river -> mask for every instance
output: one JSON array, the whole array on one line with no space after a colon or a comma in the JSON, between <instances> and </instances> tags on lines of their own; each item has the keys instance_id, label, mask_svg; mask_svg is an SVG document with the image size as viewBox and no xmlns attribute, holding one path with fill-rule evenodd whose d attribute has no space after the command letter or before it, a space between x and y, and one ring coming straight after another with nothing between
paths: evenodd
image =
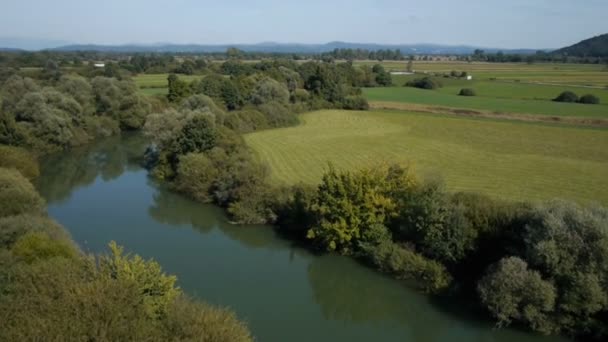
<instances>
[{"instance_id":1,"label":"river","mask_svg":"<svg viewBox=\"0 0 608 342\"><path fill-rule=\"evenodd\" d=\"M472 314L466 305L442 301L416 292L400 282L390 279L347 258L333 255L315 255L278 237L269 226L231 226L222 211L215 207L196 203L170 191L150 179L140 165L140 158L145 148L145 142L138 134L108 139L47 158L43 163L38 188L47 201L49 214L68 229L75 241L87 252L106 252L108 243L113 240L129 251L158 261L166 272L177 275L179 286L187 293L210 303L231 308L248 324L257 341L303 341L497 341L535 342L561 339L539 336L511 329L494 329L492 322Z\"/></svg>"}]
</instances>

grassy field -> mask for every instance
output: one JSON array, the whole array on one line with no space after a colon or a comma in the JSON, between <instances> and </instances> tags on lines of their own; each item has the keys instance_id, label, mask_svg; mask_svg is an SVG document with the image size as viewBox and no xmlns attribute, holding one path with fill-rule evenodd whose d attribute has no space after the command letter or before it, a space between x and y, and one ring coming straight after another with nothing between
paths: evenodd
<instances>
[{"instance_id":1,"label":"grassy field","mask_svg":"<svg viewBox=\"0 0 608 342\"><path fill-rule=\"evenodd\" d=\"M141 88L160 88L167 87L167 79L170 74L141 74L133 77L134 81ZM196 80L201 78L203 76L197 75L178 75L180 79L189 82Z\"/></svg>"},{"instance_id":2,"label":"grassy field","mask_svg":"<svg viewBox=\"0 0 608 342\"><path fill-rule=\"evenodd\" d=\"M402 102L460 108L483 110L504 113L520 113L559 116L568 116L590 118L608 118L608 91L601 90L577 92L581 94L592 93L598 93L603 100L601 105L588 105L572 103L559 103L548 100L558 94L552 95L556 89L548 89L538 90L542 88L560 88L552 86L537 86L518 84L517 85L482 82L476 87L472 86L481 96L469 97L464 97L456 95L462 86L451 86L438 90L425 90L407 87L370 88L362 89L368 101L397 102Z\"/></svg>"},{"instance_id":3,"label":"grassy field","mask_svg":"<svg viewBox=\"0 0 608 342\"><path fill-rule=\"evenodd\" d=\"M426 177L441 175L451 191L477 191L498 197L516 200L539 200L559 197L583 202L596 201L608 205L608 130L553 126L542 124L510 122L388 111L351 112L333 110L302 114L302 124L296 127L264 131L246 135L245 139L261 159L269 163L274 181L289 184L298 182L317 183L329 161L341 169L355 169L381 162L407 162L413 164L418 173Z\"/></svg>"},{"instance_id":4,"label":"grassy field","mask_svg":"<svg viewBox=\"0 0 608 342\"><path fill-rule=\"evenodd\" d=\"M492 63L472 62L474 63L443 61L433 62L415 61L412 68L418 73L448 73L453 70L460 71L466 71L476 79L483 80L495 79L501 81L533 83L546 83L577 86L591 86L603 88L608 87L608 68L604 65L581 64L539 63L535 64L519 63ZM380 63L392 71L406 71L407 61L385 61ZM379 61L355 61L355 65L376 65ZM400 77L396 77L396 81L400 81Z\"/></svg>"}]
</instances>

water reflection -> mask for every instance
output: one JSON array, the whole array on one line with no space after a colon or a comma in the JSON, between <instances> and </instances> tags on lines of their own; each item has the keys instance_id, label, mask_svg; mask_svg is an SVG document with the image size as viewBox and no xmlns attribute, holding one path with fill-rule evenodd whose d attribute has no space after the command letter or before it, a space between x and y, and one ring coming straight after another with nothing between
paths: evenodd
<instances>
[{"instance_id":1,"label":"water reflection","mask_svg":"<svg viewBox=\"0 0 608 342\"><path fill-rule=\"evenodd\" d=\"M120 136L111 137L92 144L72 149L68 152L56 153L46 157L40 162L43 172L37 183L38 191L50 202L58 202L68 199L73 191L78 188L92 184L98 176L104 181L108 181L118 178L127 170L140 170L140 162L147 143L145 138L140 134L124 134Z\"/></svg>"}]
</instances>

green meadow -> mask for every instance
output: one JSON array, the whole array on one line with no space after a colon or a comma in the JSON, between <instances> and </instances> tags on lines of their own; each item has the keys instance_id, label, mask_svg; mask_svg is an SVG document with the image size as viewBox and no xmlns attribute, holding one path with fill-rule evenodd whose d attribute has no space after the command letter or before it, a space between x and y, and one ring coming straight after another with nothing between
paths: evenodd
<instances>
[{"instance_id":1,"label":"green meadow","mask_svg":"<svg viewBox=\"0 0 608 342\"><path fill-rule=\"evenodd\" d=\"M262 161L269 163L273 179L278 183L289 184L300 182L316 184L330 161L338 168L352 170L385 162L410 163L422 177L441 177L451 191L477 191L497 197L515 200L541 200L553 198L563 198L584 202L597 202L608 204L608 136L608 130L529 123L391 111L372 111L360 112L333 110L324 110L301 115L302 122L299 126L263 131L245 135L245 140Z\"/></svg>"},{"instance_id":2,"label":"green meadow","mask_svg":"<svg viewBox=\"0 0 608 342\"><path fill-rule=\"evenodd\" d=\"M597 94L603 103L599 105L589 105L573 103L561 103L550 101L564 89L560 87L550 86L540 86L517 84L504 84L493 82L477 82L466 86L475 90L478 96L470 97L457 96L458 91L465 86L457 85L449 85L438 90L426 90L408 87L368 88L362 90L368 101L373 101L404 103L410 103L496 112L500 113L520 113L555 116L567 116L589 118L608 118L608 91L596 89L587 89L577 91L580 95L590 93Z\"/></svg>"}]
</instances>

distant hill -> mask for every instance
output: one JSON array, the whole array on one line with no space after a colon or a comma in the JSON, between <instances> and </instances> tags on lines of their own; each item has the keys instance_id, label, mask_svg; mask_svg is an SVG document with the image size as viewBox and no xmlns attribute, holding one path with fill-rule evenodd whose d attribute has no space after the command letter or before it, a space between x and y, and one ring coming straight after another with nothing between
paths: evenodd
<instances>
[{"instance_id":1,"label":"distant hill","mask_svg":"<svg viewBox=\"0 0 608 342\"><path fill-rule=\"evenodd\" d=\"M608 57L608 33L601 35L588 39L584 40L578 43L565 48L559 49L553 52L555 54L572 56L579 57Z\"/></svg>"},{"instance_id":2,"label":"distant hill","mask_svg":"<svg viewBox=\"0 0 608 342\"><path fill-rule=\"evenodd\" d=\"M431 44L407 44L393 45L364 43L332 42L324 44L309 44L265 42L257 44L232 44L210 45L188 44L161 44L141 45L137 44L123 45L66 45L51 49L59 51L89 51L112 52L154 52L161 53L165 52L180 53L204 53L225 52L228 48L233 47L248 52L277 53L318 53L329 52L335 49L361 49L377 51L389 49L393 50L400 49L403 54L471 54L476 49L482 49L487 52L503 51L507 53L515 53L532 54L537 50L527 49L521 49L513 50L493 48L483 48L471 46L455 46Z\"/></svg>"}]
</instances>

